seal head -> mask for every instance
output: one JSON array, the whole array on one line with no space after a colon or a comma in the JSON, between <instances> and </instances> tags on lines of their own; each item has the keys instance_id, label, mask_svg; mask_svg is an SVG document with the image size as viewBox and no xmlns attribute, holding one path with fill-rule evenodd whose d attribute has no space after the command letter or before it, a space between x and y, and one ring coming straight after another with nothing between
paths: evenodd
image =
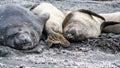
<instances>
[{"instance_id":1,"label":"seal head","mask_svg":"<svg viewBox=\"0 0 120 68\"><path fill-rule=\"evenodd\" d=\"M39 42L39 38L40 40L38 32L36 32L36 30L27 26L22 26L18 25L20 26L17 26L13 27L15 26L9 27L9 30L8 28L4 34L5 34L5 41L4 39L5 45L6 45L16 49L20 49L18 50L23 49L29 49L34 48Z\"/></svg>"},{"instance_id":2,"label":"seal head","mask_svg":"<svg viewBox=\"0 0 120 68\"><path fill-rule=\"evenodd\" d=\"M42 33L43 31L44 25L48 18L49 18L49 14L43 14L39 16L39 17L35 15L30 11L23 7L19 5L13 4L7 4L9 5L4 5L0 7L1 11L0 9L0 17L1 15L0 20L0 41L2 45L3 43L3 45L11 47L16 49L23 50L27 49L31 49L38 45L41 38Z\"/></svg>"}]
</instances>

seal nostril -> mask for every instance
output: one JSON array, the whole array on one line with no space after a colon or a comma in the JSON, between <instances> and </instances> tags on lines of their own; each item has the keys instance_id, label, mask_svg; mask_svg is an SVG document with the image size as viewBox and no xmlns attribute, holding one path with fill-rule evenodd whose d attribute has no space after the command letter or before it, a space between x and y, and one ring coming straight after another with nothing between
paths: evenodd
<instances>
[{"instance_id":1,"label":"seal nostril","mask_svg":"<svg viewBox=\"0 0 120 68\"><path fill-rule=\"evenodd\" d=\"M19 44L24 45L30 46L31 44L31 39L27 38L20 40L21 43Z\"/></svg>"},{"instance_id":2,"label":"seal nostril","mask_svg":"<svg viewBox=\"0 0 120 68\"><path fill-rule=\"evenodd\" d=\"M31 40L29 39L25 39L24 42L25 45L30 45L31 44Z\"/></svg>"},{"instance_id":3,"label":"seal nostril","mask_svg":"<svg viewBox=\"0 0 120 68\"><path fill-rule=\"evenodd\" d=\"M19 39L24 41L27 37L27 35L21 34L18 36Z\"/></svg>"},{"instance_id":4,"label":"seal nostril","mask_svg":"<svg viewBox=\"0 0 120 68\"><path fill-rule=\"evenodd\" d=\"M29 38L29 35L26 35L22 34L17 37L15 37L14 43L17 47L20 46L31 46L31 42L32 43L30 36Z\"/></svg>"}]
</instances>

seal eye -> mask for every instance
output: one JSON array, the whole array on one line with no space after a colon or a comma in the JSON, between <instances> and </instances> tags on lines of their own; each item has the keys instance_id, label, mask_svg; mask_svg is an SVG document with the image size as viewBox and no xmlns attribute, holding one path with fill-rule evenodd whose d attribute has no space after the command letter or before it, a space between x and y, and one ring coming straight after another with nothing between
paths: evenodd
<instances>
[{"instance_id":1,"label":"seal eye","mask_svg":"<svg viewBox=\"0 0 120 68\"><path fill-rule=\"evenodd\" d=\"M12 38L18 35L20 33L15 33L7 36L9 37L7 38Z\"/></svg>"},{"instance_id":2,"label":"seal eye","mask_svg":"<svg viewBox=\"0 0 120 68\"><path fill-rule=\"evenodd\" d=\"M30 33L32 37L35 37L34 33Z\"/></svg>"},{"instance_id":3,"label":"seal eye","mask_svg":"<svg viewBox=\"0 0 120 68\"><path fill-rule=\"evenodd\" d=\"M26 31L23 33L29 34L31 34L27 31Z\"/></svg>"},{"instance_id":4,"label":"seal eye","mask_svg":"<svg viewBox=\"0 0 120 68\"><path fill-rule=\"evenodd\" d=\"M18 31L22 31L21 27L20 29L19 27Z\"/></svg>"}]
</instances>

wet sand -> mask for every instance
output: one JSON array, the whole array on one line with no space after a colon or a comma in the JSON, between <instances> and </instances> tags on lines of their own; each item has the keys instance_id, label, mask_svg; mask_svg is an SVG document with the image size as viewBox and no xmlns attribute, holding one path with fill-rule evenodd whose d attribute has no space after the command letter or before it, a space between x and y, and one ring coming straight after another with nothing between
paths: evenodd
<instances>
[{"instance_id":1,"label":"wet sand","mask_svg":"<svg viewBox=\"0 0 120 68\"><path fill-rule=\"evenodd\" d=\"M44 42L41 41L39 45L35 49L28 51L20 51L4 46L1 45L0 48L0 68L120 68L120 34L114 34L110 33L108 34L102 33L102 34L99 38L93 39L88 39L84 41L77 43L71 43L71 46L67 48L64 48L58 45L54 46L51 48L47 48L47 47ZM19 4L24 5L29 5L40 2L49 2L51 3L64 12L65 11L78 9L87 9L93 11L97 13L105 13L116 12L120 11L120 0L99 1L93 0L95 1L87 0L39 0L1 0L0 3L1 5L11 3Z\"/></svg>"}]
</instances>

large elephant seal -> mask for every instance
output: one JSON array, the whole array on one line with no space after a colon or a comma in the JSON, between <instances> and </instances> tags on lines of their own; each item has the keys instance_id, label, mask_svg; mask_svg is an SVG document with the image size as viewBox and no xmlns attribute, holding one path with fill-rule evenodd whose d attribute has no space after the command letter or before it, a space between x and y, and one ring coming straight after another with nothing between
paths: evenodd
<instances>
[{"instance_id":1,"label":"large elephant seal","mask_svg":"<svg viewBox=\"0 0 120 68\"><path fill-rule=\"evenodd\" d=\"M65 19L64 20L63 25L62 23L63 29L63 33L66 38L71 41L79 41L83 40L87 38L97 38L101 33L101 25L105 20L103 17L91 11L83 9L79 9L81 10L72 11L68 14L67 15Z\"/></svg>"},{"instance_id":2,"label":"large elephant seal","mask_svg":"<svg viewBox=\"0 0 120 68\"><path fill-rule=\"evenodd\" d=\"M70 45L69 41L66 40L62 34L63 32L62 27L62 23L65 17L63 13L58 9L51 4L49 3L44 3L46 2L42 3L38 4L40 5L35 5L34 8L33 7L31 11L35 14L39 16L40 15L44 13L49 13L50 15L50 16L45 25L45 30L47 37L47 38L46 42L49 47L50 47L54 44L61 44L65 47L69 46Z\"/></svg>"},{"instance_id":3,"label":"large elephant seal","mask_svg":"<svg viewBox=\"0 0 120 68\"><path fill-rule=\"evenodd\" d=\"M19 5L11 4L6 5L0 6L0 43L2 44L13 48L22 50L27 49L31 49L35 47L39 42L43 29L45 23L49 17L49 14L44 14L39 17L35 16L32 12L23 7Z\"/></svg>"},{"instance_id":4,"label":"large elephant seal","mask_svg":"<svg viewBox=\"0 0 120 68\"><path fill-rule=\"evenodd\" d=\"M107 33L111 33L120 34L120 12L113 12L115 13L110 13L98 14L104 17L106 21L106 22L103 23L103 27L102 32Z\"/></svg>"}]
</instances>

